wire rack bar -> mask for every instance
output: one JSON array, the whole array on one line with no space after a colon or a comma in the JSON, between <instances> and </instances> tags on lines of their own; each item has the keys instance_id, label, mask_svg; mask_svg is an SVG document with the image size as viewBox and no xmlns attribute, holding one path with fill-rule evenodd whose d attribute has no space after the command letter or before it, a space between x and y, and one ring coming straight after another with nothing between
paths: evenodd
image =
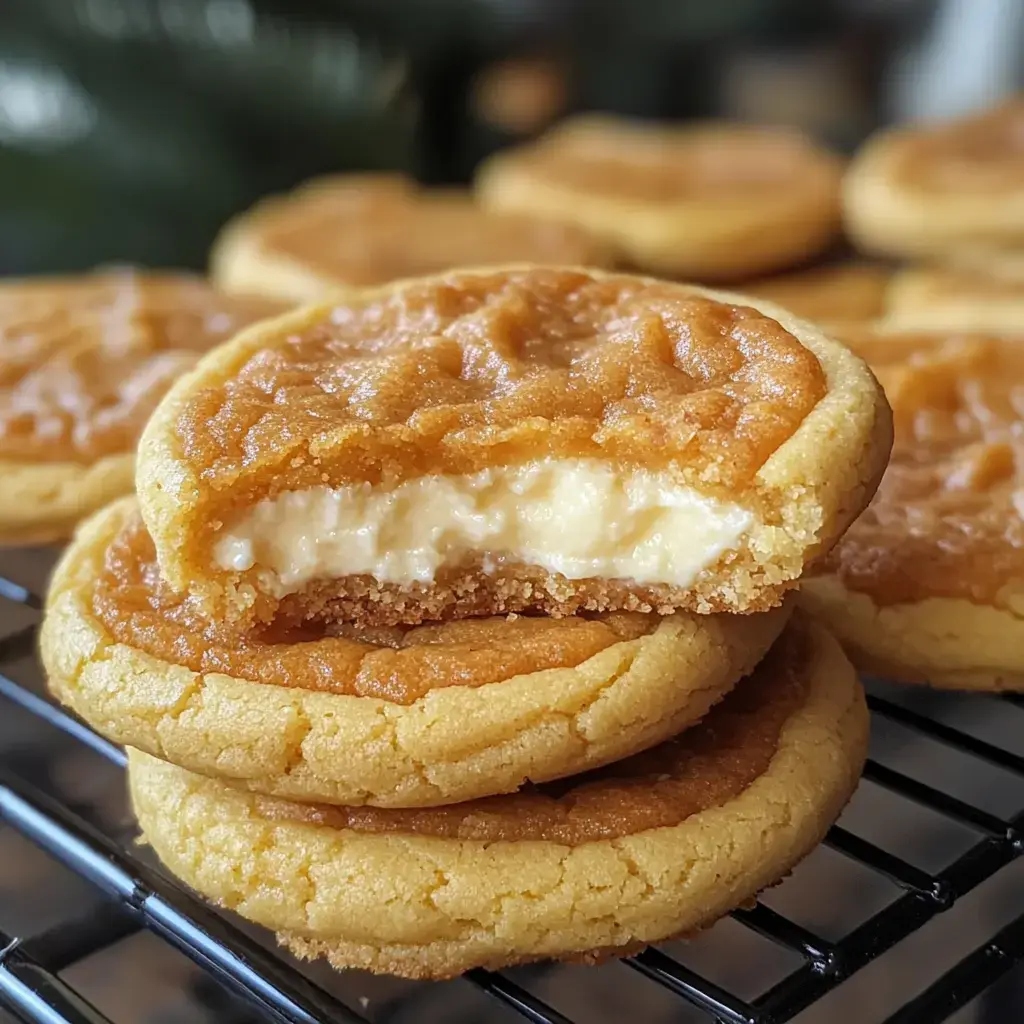
<instances>
[{"instance_id":1,"label":"wire rack bar","mask_svg":"<svg viewBox=\"0 0 1024 1024\"><path fill-rule=\"evenodd\" d=\"M724 1024L760 1024L759 1019L748 1004L714 983L674 960L662 951L655 948L650 948L625 961L627 965L676 993Z\"/></svg>"},{"instance_id":2,"label":"wire rack bar","mask_svg":"<svg viewBox=\"0 0 1024 1024\"><path fill-rule=\"evenodd\" d=\"M912 1001L886 1019L885 1024L917 1024L922 1021L941 1020L962 1008L1024 959L1024 914L998 932L992 940L978 947Z\"/></svg>"},{"instance_id":3,"label":"wire rack bar","mask_svg":"<svg viewBox=\"0 0 1024 1024\"><path fill-rule=\"evenodd\" d=\"M94 955L141 930L141 924L136 916L125 912L119 904L107 901L91 908L84 914L70 921L63 922L21 941L20 948L47 969L57 973L90 956Z\"/></svg>"},{"instance_id":4,"label":"wire rack bar","mask_svg":"<svg viewBox=\"0 0 1024 1024\"><path fill-rule=\"evenodd\" d=\"M0 672L0 696L5 697L13 703L81 742L108 760L124 768L127 761L124 751L104 738L60 707L54 705L23 687Z\"/></svg>"},{"instance_id":5,"label":"wire rack bar","mask_svg":"<svg viewBox=\"0 0 1024 1024\"><path fill-rule=\"evenodd\" d=\"M109 1019L58 977L38 963L27 953L19 941L0 931L0 1006L5 1006L21 1018L42 1024L114 1024Z\"/></svg>"},{"instance_id":6,"label":"wire rack bar","mask_svg":"<svg viewBox=\"0 0 1024 1024\"><path fill-rule=\"evenodd\" d=\"M817 969L826 973L831 970L837 954L834 945L759 902L753 908L734 911L731 916L764 937L783 947L798 952L815 965Z\"/></svg>"},{"instance_id":7,"label":"wire rack bar","mask_svg":"<svg viewBox=\"0 0 1024 1024\"><path fill-rule=\"evenodd\" d=\"M803 964L752 1004L767 1015L759 1020L787 1021L823 996L835 986L904 939L1016 858L1020 852L1016 844L1008 840L991 837L980 841L934 878L930 893L908 891L849 933L838 946L830 974L824 974L811 963ZM1006 828L1016 831L1022 821L1019 815Z\"/></svg>"},{"instance_id":8,"label":"wire rack bar","mask_svg":"<svg viewBox=\"0 0 1024 1024\"><path fill-rule=\"evenodd\" d=\"M832 826L824 842L829 847L887 879L905 890L927 897L934 897L935 881L933 877L910 863L839 826Z\"/></svg>"},{"instance_id":9,"label":"wire rack bar","mask_svg":"<svg viewBox=\"0 0 1024 1024\"><path fill-rule=\"evenodd\" d=\"M0 597L14 603L24 605L34 610L43 610L43 601L29 589L7 578L0 576Z\"/></svg>"},{"instance_id":10,"label":"wire rack bar","mask_svg":"<svg viewBox=\"0 0 1024 1024\"><path fill-rule=\"evenodd\" d=\"M881 786L899 795L980 832L996 836L1006 836L1007 825L999 818L889 767L870 760L865 764L864 777Z\"/></svg>"},{"instance_id":11,"label":"wire rack bar","mask_svg":"<svg viewBox=\"0 0 1024 1024\"><path fill-rule=\"evenodd\" d=\"M0 1001L28 1020L48 1024L111 1024L58 977L60 971L146 926L206 970L208 975L280 1024L366 1021L360 1016L127 849L97 831L67 807L0 767L0 817L111 898L87 915L20 942L0 934ZM783 1024L983 882L1024 851L1024 813L1006 821L876 761L868 761L865 779L979 833L977 842L941 873L931 874L837 825L825 840L832 849L893 882L903 893L836 943L828 941L761 903L733 912L734 919L766 939L799 955L804 962L755 1001L746 1002L657 949L648 949L625 962L629 967L683 998L721 1024ZM1022 914L890 1018L887 1024L939 1021L970 1001L1024 957L1024 918ZM871 711L932 740L1024 777L1024 758L887 699L871 695ZM124 753L60 708L0 672L0 695L116 764L125 764ZM503 975L477 969L466 980L534 1024L573 1024L568 1018ZM0 663L30 657L36 646L37 626L28 626L0 639ZM42 604L32 591L0 576L0 598L38 610ZM1007 695L1013 705L1024 707L1024 695Z\"/></svg>"},{"instance_id":12,"label":"wire rack bar","mask_svg":"<svg viewBox=\"0 0 1024 1024\"><path fill-rule=\"evenodd\" d=\"M467 972L466 979L507 1006L515 1010L532 1024L574 1024L571 1020L503 976L486 970L477 969Z\"/></svg>"},{"instance_id":13,"label":"wire rack bar","mask_svg":"<svg viewBox=\"0 0 1024 1024\"><path fill-rule=\"evenodd\" d=\"M1024 776L1024 758L945 724L930 718L896 703L874 695L868 695L868 704L872 710L920 734L993 765Z\"/></svg>"},{"instance_id":14,"label":"wire rack bar","mask_svg":"<svg viewBox=\"0 0 1024 1024\"><path fill-rule=\"evenodd\" d=\"M324 1020L363 1023L366 1019L318 988L231 924L159 874L127 856L124 851L62 805L0 767L0 816L24 835L140 917L143 923L201 966L214 972L226 985L283 1024L317 1024Z\"/></svg>"}]
</instances>

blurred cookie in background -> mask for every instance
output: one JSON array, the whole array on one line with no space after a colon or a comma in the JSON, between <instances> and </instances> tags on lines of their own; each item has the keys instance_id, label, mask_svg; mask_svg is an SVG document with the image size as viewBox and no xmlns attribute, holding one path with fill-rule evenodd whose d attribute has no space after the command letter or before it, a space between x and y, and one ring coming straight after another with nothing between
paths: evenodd
<instances>
[{"instance_id":1,"label":"blurred cookie in background","mask_svg":"<svg viewBox=\"0 0 1024 1024\"><path fill-rule=\"evenodd\" d=\"M653 273L699 280L733 280L788 267L824 250L838 234L841 160L795 130L714 122L670 126L649 124L606 116L582 116L562 124L533 144L504 151L484 162L475 181L480 203L493 210L568 218L611 244L622 262Z\"/></svg>"},{"instance_id":2,"label":"blurred cookie in background","mask_svg":"<svg viewBox=\"0 0 1024 1024\"><path fill-rule=\"evenodd\" d=\"M225 340L243 326L282 310L285 305L256 298L223 296L197 276L118 270L79 276L9 280L0 285L0 473L6 486L0 515L0 545L46 542L69 536L78 520L133 488L136 441L150 413L176 378L195 363L201 353Z\"/></svg>"},{"instance_id":3,"label":"blurred cookie in background","mask_svg":"<svg viewBox=\"0 0 1024 1024\"><path fill-rule=\"evenodd\" d=\"M824 324L847 324L874 320L883 314L891 272L886 266L862 262L847 262L758 279L742 284L739 288L743 293L774 302L800 317Z\"/></svg>"},{"instance_id":4,"label":"blurred cookie in background","mask_svg":"<svg viewBox=\"0 0 1024 1024\"><path fill-rule=\"evenodd\" d=\"M467 194L457 190L424 190L399 174L335 176L310 182L287 196L270 197L231 222L221 233L211 254L211 276L219 286L233 293L259 293L297 301L310 301L330 293L465 266L526 262L545 264L609 266L611 249L583 229L548 216L484 211Z\"/></svg>"},{"instance_id":5,"label":"blurred cookie in background","mask_svg":"<svg viewBox=\"0 0 1024 1024\"><path fill-rule=\"evenodd\" d=\"M800 589L800 601L826 624L845 647L859 669L883 678L955 689L995 691L1024 689L1024 454L1020 429L1020 394L1024 371L1024 348L1019 339L957 332L895 332L865 328L843 334L843 340L869 363L883 387L893 411L895 439L891 459L874 499Z\"/></svg>"},{"instance_id":6,"label":"blurred cookie in background","mask_svg":"<svg viewBox=\"0 0 1024 1024\"><path fill-rule=\"evenodd\" d=\"M894 329L989 331L1024 335L1024 250L1014 253L993 254L973 253L947 266L928 265L907 268L894 275L887 299L886 325Z\"/></svg>"},{"instance_id":7,"label":"blurred cookie in background","mask_svg":"<svg viewBox=\"0 0 1024 1024\"><path fill-rule=\"evenodd\" d=\"M863 250L898 257L949 257L966 248L1010 248L1024 245L1024 96L1017 96L990 110L934 126L905 126L880 132L867 142L851 165L844 182L844 203L847 232Z\"/></svg>"},{"instance_id":8,"label":"blurred cookie in background","mask_svg":"<svg viewBox=\"0 0 1024 1024\"><path fill-rule=\"evenodd\" d=\"M557 60L537 55L501 60L483 69L472 82L470 101L472 110L486 124L513 135L524 135L543 129L564 111L568 97L567 71Z\"/></svg>"}]
</instances>

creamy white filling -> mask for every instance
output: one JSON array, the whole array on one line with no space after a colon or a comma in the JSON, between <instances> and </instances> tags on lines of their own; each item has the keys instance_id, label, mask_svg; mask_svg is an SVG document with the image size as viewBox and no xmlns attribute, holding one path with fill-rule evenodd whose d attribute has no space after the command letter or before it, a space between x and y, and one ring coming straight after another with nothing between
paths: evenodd
<instances>
[{"instance_id":1,"label":"creamy white filling","mask_svg":"<svg viewBox=\"0 0 1024 1024\"><path fill-rule=\"evenodd\" d=\"M739 505L721 502L676 483L665 474L642 470L618 471L597 459L547 460L511 467L493 468L468 476L424 476L387 489L365 485L286 492L258 503L225 530L214 546L214 560L222 570L245 571L257 566L279 592L291 592L314 580L367 573L383 583L431 583L438 569L472 555L503 556L575 579L598 578L687 586L726 551L734 549L754 523L753 515Z\"/></svg>"}]
</instances>

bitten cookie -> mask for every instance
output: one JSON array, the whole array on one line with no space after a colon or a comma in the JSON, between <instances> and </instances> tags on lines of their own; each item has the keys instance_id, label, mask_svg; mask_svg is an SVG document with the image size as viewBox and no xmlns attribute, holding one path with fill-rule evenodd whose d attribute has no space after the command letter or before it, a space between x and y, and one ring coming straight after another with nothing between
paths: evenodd
<instances>
[{"instance_id":1,"label":"bitten cookie","mask_svg":"<svg viewBox=\"0 0 1024 1024\"><path fill-rule=\"evenodd\" d=\"M543 958L590 960L636 952L646 944L697 931L778 881L823 838L856 786L866 752L868 721L862 690L837 644L823 630L794 621L760 667L712 711L705 722L657 748L590 774L517 794L426 811L373 810L304 805L255 796L132 751L128 757L131 797L144 837L169 869L209 899L277 932L281 943L302 957L326 956L333 965L420 978L446 978L475 967L497 968Z\"/></svg>"},{"instance_id":2,"label":"bitten cookie","mask_svg":"<svg viewBox=\"0 0 1024 1024\"><path fill-rule=\"evenodd\" d=\"M1024 348L1019 340L983 336L886 333L851 335L849 343L869 360L884 386L895 415L895 442L891 461L874 500L824 561L821 576L803 581L799 600L823 620L847 648L859 668L899 680L954 688L991 690L1024 688L1024 485L1020 403L1024 385Z\"/></svg>"},{"instance_id":3,"label":"bitten cookie","mask_svg":"<svg viewBox=\"0 0 1024 1024\"><path fill-rule=\"evenodd\" d=\"M886 130L869 139L850 165L842 187L846 229L856 243L867 251L901 257L953 257L963 248L1005 248L1024 246L1024 98L1015 98L994 109L940 125L904 126Z\"/></svg>"},{"instance_id":4,"label":"bitten cookie","mask_svg":"<svg viewBox=\"0 0 1024 1024\"><path fill-rule=\"evenodd\" d=\"M490 209L566 218L608 242L628 265L660 274L707 281L735 280L792 266L826 248L839 232L841 161L794 130L723 123L701 123L678 128L604 117L587 116L567 121L534 143L498 153L483 163L474 186L481 203Z\"/></svg>"},{"instance_id":5,"label":"bitten cookie","mask_svg":"<svg viewBox=\"0 0 1024 1024\"><path fill-rule=\"evenodd\" d=\"M147 418L174 379L194 364L199 354L261 317L282 311L283 304L220 295L196 277L114 271L76 277L9 280L0 284L0 475L5 483L0 513L0 544L42 543L68 537L79 519L133 488L135 444Z\"/></svg>"},{"instance_id":6,"label":"bitten cookie","mask_svg":"<svg viewBox=\"0 0 1024 1024\"><path fill-rule=\"evenodd\" d=\"M363 629L343 624L327 630L276 621L270 628L249 630L205 619L192 599L176 595L159 580L153 548L129 498L86 523L53 575L42 631L42 653L52 691L105 736L209 775L232 779L255 790L305 800L398 806L439 804L515 790L527 780L541 781L588 769L654 745L701 718L762 657L787 620L785 607L752 617L618 614L558 619L517 617L459 621L417 628Z\"/></svg>"},{"instance_id":7,"label":"bitten cookie","mask_svg":"<svg viewBox=\"0 0 1024 1024\"><path fill-rule=\"evenodd\" d=\"M279 615L383 625L531 610L559 616L584 611L756 611L775 606L812 560L826 551L868 501L884 468L891 437L889 410L873 375L848 349L768 303L651 279L589 270L527 267L459 271L397 283L305 310L244 333L207 359L167 397L146 428L137 477L140 506L167 582L204 598L214 614L265 622Z\"/></svg>"},{"instance_id":8,"label":"bitten cookie","mask_svg":"<svg viewBox=\"0 0 1024 1024\"><path fill-rule=\"evenodd\" d=\"M503 264L519 261L607 267L611 258L610 248L581 228L553 218L481 210L469 196L454 191L424 190L397 174L338 176L315 180L287 195L268 198L227 224L211 252L211 278L226 291L270 295L297 302L310 302L351 289L465 265Z\"/></svg>"}]
</instances>

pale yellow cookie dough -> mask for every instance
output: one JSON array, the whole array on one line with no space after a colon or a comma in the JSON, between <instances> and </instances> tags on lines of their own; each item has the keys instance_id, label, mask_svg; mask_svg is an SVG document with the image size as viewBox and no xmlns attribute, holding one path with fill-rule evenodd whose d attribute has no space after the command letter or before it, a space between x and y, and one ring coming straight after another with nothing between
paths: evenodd
<instances>
[{"instance_id":1,"label":"pale yellow cookie dough","mask_svg":"<svg viewBox=\"0 0 1024 1024\"><path fill-rule=\"evenodd\" d=\"M440 804L514 790L527 779L538 781L575 773L622 757L661 741L697 720L757 663L785 624L788 607L753 616L636 616L645 626L637 638L611 643L579 664L542 669L477 685L443 685L464 676L466 662L457 645L430 670L448 674L441 685L427 687L420 698L404 703L359 692L368 685L361 670L344 692L326 692L313 676L290 679L291 685L271 685L215 671L196 671L115 639L93 609L94 586L109 546L135 512L128 498L85 523L54 574L42 629L41 649L52 691L102 734L198 772L234 780L260 792L331 803L412 806ZM572 620L550 626L569 635ZM443 641L443 631L456 625L431 627Z\"/></svg>"},{"instance_id":2,"label":"pale yellow cookie dough","mask_svg":"<svg viewBox=\"0 0 1024 1024\"><path fill-rule=\"evenodd\" d=\"M807 657L783 670L801 674L802 698L787 708L766 749L761 722L770 711L752 707L738 730L721 725L733 695L712 712L709 736L699 725L677 742L686 753L655 775L662 749L551 789L427 812L375 811L371 819L356 809L308 807L256 796L132 751L128 767L132 801L145 838L172 873L215 902L279 933L280 941L302 957L325 956L337 968L353 967L416 978L444 978L477 966L493 969L542 958L587 959L623 953L706 926L782 878L821 840L855 788L866 752L868 717L861 688L836 642L817 626L809 631ZM729 782L748 753L763 758L752 780ZM767 688L755 701L779 700L781 679L754 677L749 684Z\"/></svg>"}]
</instances>

